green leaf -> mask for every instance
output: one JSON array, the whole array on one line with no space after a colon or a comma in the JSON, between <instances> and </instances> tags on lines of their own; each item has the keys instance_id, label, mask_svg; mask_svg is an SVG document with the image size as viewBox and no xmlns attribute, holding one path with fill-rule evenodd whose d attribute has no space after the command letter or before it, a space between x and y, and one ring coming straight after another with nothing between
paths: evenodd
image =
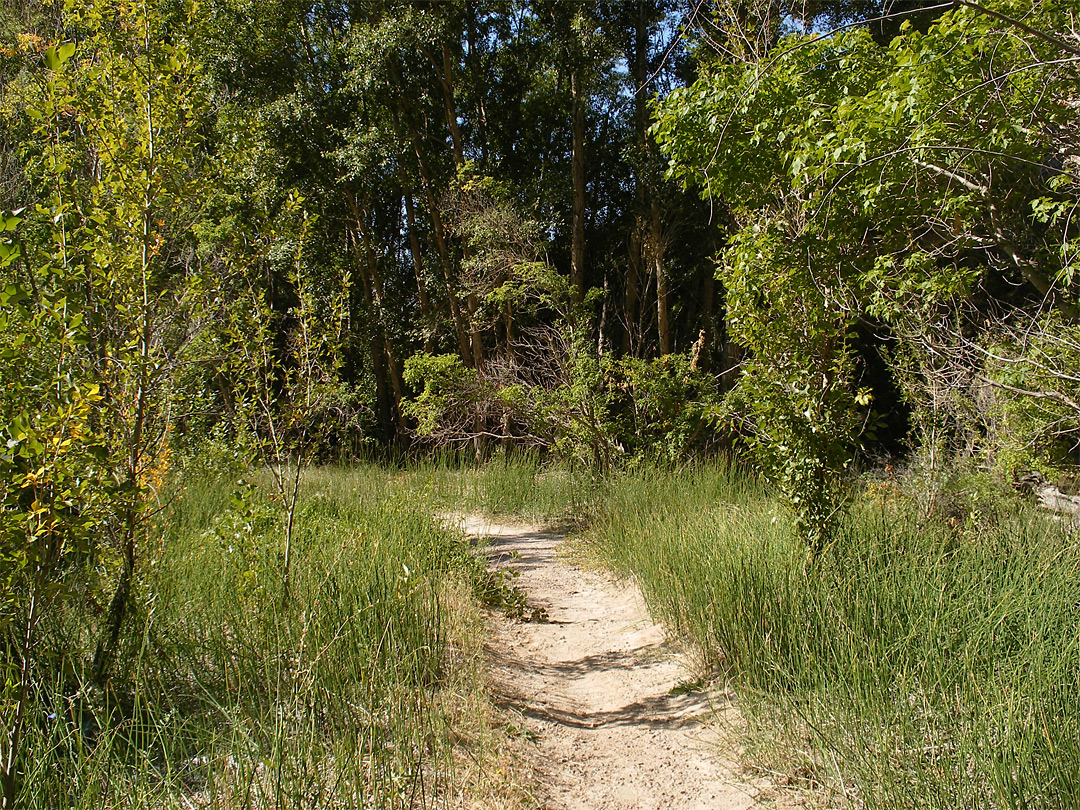
<instances>
[{"instance_id":1,"label":"green leaf","mask_svg":"<svg viewBox=\"0 0 1080 810\"><path fill-rule=\"evenodd\" d=\"M44 56L46 65L50 70L55 71L68 61L74 53L76 48L75 43L66 43L59 46L50 46L46 51Z\"/></svg>"},{"instance_id":2,"label":"green leaf","mask_svg":"<svg viewBox=\"0 0 1080 810\"><path fill-rule=\"evenodd\" d=\"M0 290L0 306L8 306L20 303L28 298L27 293L17 285L13 284L9 284Z\"/></svg>"}]
</instances>

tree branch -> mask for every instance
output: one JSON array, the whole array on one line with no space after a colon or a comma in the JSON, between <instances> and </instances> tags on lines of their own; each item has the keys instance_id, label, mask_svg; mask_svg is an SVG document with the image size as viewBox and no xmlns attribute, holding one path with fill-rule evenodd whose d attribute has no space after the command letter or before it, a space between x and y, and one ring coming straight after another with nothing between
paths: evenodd
<instances>
[{"instance_id":1,"label":"tree branch","mask_svg":"<svg viewBox=\"0 0 1080 810\"><path fill-rule=\"evenodd\" d=\"M957 5L967 7L1017 28L1048 43L1056 46L1076 56L1080 56L1080 48L1071 45L1067 42L1044 32L1033 28L1016 19L1002 13L989 9L967 0L955 0Z\"/></svg>"}]
</instances>

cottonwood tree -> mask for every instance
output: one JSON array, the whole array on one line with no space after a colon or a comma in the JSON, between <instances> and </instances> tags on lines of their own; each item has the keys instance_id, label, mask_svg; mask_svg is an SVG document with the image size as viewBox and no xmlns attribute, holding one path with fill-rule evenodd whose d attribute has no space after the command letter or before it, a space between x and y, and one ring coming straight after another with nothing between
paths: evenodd
<instances>
[{"instance_id":1,"label":"cottonwood tree","mask_svg":"<svg viewBox=\"0 0 1080 810\"><path fill-rule=\"evenodd\" d=\"M59 27L76 41L50 43L16 105L29 131L21 150L32 196L7 255L10 274L3 298L7 357L18 357L22 382L4 398L5 465L4 544L20 583L9 650L3 776L5 806L14 806L25 702L37 687L33 666L42 620L57 620L57 606L72 590L71 577L83 578L82 593L104 595L105 606L95 628L92 661L68 664L85 679L101 685L108 678L132 601L140 559L148 549L148 521L166 470L174 376L198 323L207 280L200 276L187 232L199 204L195 179L203 111L200 77L181 38L170 33L154 10L134 0L92 0L64 4Z\"/></svg>"}]
</instances>

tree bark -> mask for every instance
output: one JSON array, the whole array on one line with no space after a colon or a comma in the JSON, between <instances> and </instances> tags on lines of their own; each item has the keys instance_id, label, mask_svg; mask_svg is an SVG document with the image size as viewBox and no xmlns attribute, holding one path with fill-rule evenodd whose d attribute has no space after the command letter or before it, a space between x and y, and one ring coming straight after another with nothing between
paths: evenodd
<instances>
[{"instance_id":1,"label":"tree bark","mask_svg":"<svg viewBox=\"0 0 1080 810\"><path fill-rule=\"evenodd\" d=\"M392 341L386 329L386 321L382 283L375 254L372 248L369 236L365 228L360 225L368 272L371 283L372 300L377 316L377 329L381 336L382 347L386 357L390 383L394 395L396 419L400 431L404 433L405 428L402 412L402 401L405 395L401 372Z\"/></svg>"},{"instance_id":2,"label":"tree bark","mask_svg":"<svg viewBox=\"0 0 1080 810\"><path fill-rule=\"evenodd\" d=\"M121 542L121 568L116 587L108 609L103 633L97 644L92 665L93 680L99 687L105 684L119 644L120 635L128 610L135 567L138 507L130 502L125 508L123 527L124 536ZM129 476L129 483L133 480L133 476Z\"/></svg>"},{"instance_id":3,"label":"tree bark","mask_svg":"<svg viewBox=\"0 0 1080 810\"><path fill-rule=\"evenodd\" d=\"M657 291L657 321L660 355L664 356L672 353L672 343L669 319L668 280L664 263L664 248L659 206L654 196L650 205L650 224L649 251L656 277Z\"/></svg>"},{"instance_id":4,"label":"tree bark","mask_svg":"<svg viewBox=\"0 0 1080 810\"><path fill-rule=\"evenodd\" d=\"M450 255L444 226L432 186L431 176L419 145L419 135L413 129L413 146L417 159L433 229L432 234L443 271L444 285L452 318L459 343L459 348L463 362L470 367L475 366L473 353L470 346L469 337L459 303L454 288L454 276L452 259Z\"/></svg>"},{"instance_id":5,"label":"tree bark","mask_svg":"<svg viewBox=\"0 0 1080 810\"><path fill-rule=\"evenodd\" d=\"M585 214L586 194L585 171L585 112L586 102L583 84L579 69L575 69L570 76L572 100L572 158L573 192L571 259L571 281L577 302L583 301L585 292Z\"/></svg>"},{"instance_id":6,"label":"tree bark","mask_svg":"<svg viewBox=\"0 0 1080 810\"><path fill-rule=\"evenodd\" d=\"M631 66L634 82L633 115L638 161L635 174L635 207L634 226L630 236L628 272L626 281L625 298L626 339L625 350L637 354L641 348L643 328L639 311L641 279L645 276L646 240L645 214L647 197L649 149L647 95L648 73L648 24L646 2L638 0L633 55Z\"/></svg>"},{"instance_id":7,"label":"tree bark","mask_svg":"<svg viewBox=\"0 0 1080 810\"><path fill-rule=\"evenodd\" d=\"M435 64L443 94L446 118L450 135L455 168L460 171L465 164L462 141L457 119L455 94L453 81L452 62L449 44L443 43L441 53L441 69ZM466 308L469 319L468 326L472 364L477 369L483 367L484 352L482 332L477 328L475 315L479 307L479 300L476 294L470 292L466 297ZM466 260L471 256L471 249L466 244L463 249Z\"/></svg>"},{"instance_id":8,"label":"tree bark","mask_svg":"<svg viewBox=\"0 0 1080 810\"><path fill-rule=\"evenodd\" d=\"M424 351L430 353L434 348L434 337L430 330L432 317L431 304L423 277L423 262L420 242L416 225L415 208L411 190L405 187L403 193L410 250L413 262L422 319L426 326L424 338Z\"/></svg>"},{"instance_id":9,"label":"tree bark","mask_svg":"<svg viewBox=\"0 0 1080 810\"><path fill-rule=\"evenodd\" d=\"M711 361L714 336L713 305L715 294L715 271L711 262L706 262L702 282L701 325L702 346L699 357L698 368L702 371L707 373L711 371Z\"/></svg>"},{"instance_id":10,"label":"tree bark","mask_svg":"<svg viewBox=\"0 0 1080 810\"><path fill-rule=\"evenodd\" d=\"M408 101L401 92L393 113L395 127L402 137L407 137L416 158L424 194L432 224L432 234L443 271L444 290L458 341L461 358L467 366L474 366L474 360L465 323L455 289L453 261L448 248L447 240L434 189L433 180L421 147L421 136L409 115ZM394 83L401 88L401 82L397 67L392 62L388 66Z\"/></svg>"},{"instance_id":11,"label":"tree bark","mask_svg":"<svg viewBox=\"0 0 1080 810\"><path fill-rule=\"evenodd\" d=\"M450 133L455 163L455 167L460 169L464 164L463 147L459 126L457 121L456 104L452 72L452 63L450 51L448 44L444 43L442 47L442 71L439 78L443 90L447 121Z\"/></svg>"},{"instance_id":12,"label":"tree bark","mask_svg":"<svg viewBox=\"0 0 1080 810\"><path fill-rule=\"evenodd\" d=\"M384 355L385 363L376 363L373 372L384 368L393 397L392 420L400 436L405 436L406 428L402 408L402 404L405 394L401 371L391 338L387 334L383 289L377 261L364 220L364 210L353 194L348 192L347 199L352 214L354 231L352 237L357 268L362 280L368 304L374 315L375 327L373 331L378 337L376 350Z\"/></svg>"},{"instance_id":13,"label":"tree bark","mask_svg":"<svg viewBox=\"0 0 1080 810\"><path fill-rule=\"evenodd\" d=\"M377 330L370 330L369 337L369 348L372 364L372 369L376 387L376 401L378 412L378 420L383 430L383 439L388 443L392 442L394 435L394 427L396 420L393 405L393 396L387 381L386 356L381 343L381 333Z\"/></svg>"},{"instance_id":14,"label":"tree bark","mask_svg":"<svg viewBox=\"0 0 1080 810\"><path fill-rule=\"evenodd\" d=\"M609 293L609 275L606 267L603 272L603 295L601 307L600 320L598 327L597 350L598 355L604 355L610 344L607 333L609 326L609 312L610 308Z\"/></svg>"},{"instance_id":15,"label":"tree bark","mask_svg":"<svg viewBox=\"0 0 1080 810\"><path fill-rule=\"evenodd\" d=\"M630 235L628 257L628 265L625 292L624 312L625 326L623 341L623 354L637 354L640 345L639 306L642 253L642 224L639 216Z\"/></svg>"},{"instance_id":16,"label":"tree bark","mask_svg":"<svg viewBox=\"0 0 1080 810\"><path fill-rule=\"evenodd\" d=\"M389 442L393 441L395 428L399 423L394 403L394 398L388 378L387 357L382 341L383 335L381 328L368 328L366 334L371 363L371 368L375 383L375 396L377 421L382 431L384 441ZM374 308L370 279L366 269L366 261L362 254L358 234L354 231L350 236L357 272L360 282L358 287L362 295L364 305L370 314Z\"/></svg>"}]
</instances>

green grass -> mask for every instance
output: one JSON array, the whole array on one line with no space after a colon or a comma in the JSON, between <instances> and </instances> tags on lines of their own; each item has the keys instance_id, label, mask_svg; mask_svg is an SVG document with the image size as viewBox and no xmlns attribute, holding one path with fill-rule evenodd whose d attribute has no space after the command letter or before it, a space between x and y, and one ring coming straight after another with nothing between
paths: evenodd
<instances>
[{"instance_id":1,"label":"green grass","mask_svg":"<svg viewBox=\"0 0 1080 810\"><path fill-rule=\"evenodd\" d=\"M748 750L758 763L857 806L881 808L1061 808L1080 804L1080 542L1059 526L1017 507L953 509L945 519L921 522L909 496L889 482L863 487L838 542L814 561L793 536L788 514L751 475L724 461L669 470L643 466L602 483L525 456L476 468L440 463L312 469L307 473L298 508L292 590L286 604L282 591L281 511L262 479L239 501L231 483L193 476L161 519L161 547L145 549L137 603L109 690L84 686L72 650L88 654L87 630L75 617L54 617L37 660L38 712L30 728L19 807L396 808L441 806L454 794L460 743L476 720L463 711L480 692L475 598L487 581L464 539L441 527L433 514L472 511L578 524L599 558L640 581L654 614L693 642L706 665L729 679L744 711Z\"/></svg>"},{"instance_id":2,"label":"green grass","mask_svg":"<svg viewBox=\"0 0 1080 810\"><path fill-rule=\"evenodd\" d=\"M588 536L604 559L639 580L655 614L694 641L706 662L724 672L741 698L754 745L769 767L853 798L869 807L897 808L976 807L1053 808L1080 807L1080 542L1042 517L1007 509L993 525L918 524L908 503L887 488L859 497L842 537L820 560L810 560L792 533L787 515L762 488L733 466L721 463L671 471L643 470L621 478L606 489Z\"/></svg>"},{"instance_id":3,"label":"green grass","mask_svg":"<svg viewBox=\"0 0 1080 810\"><path fill-rule=\"evenodd\" d=\"M298 508L291 593L286 603L282 589L281 508L258 485L235 503L230 482L193 477L161 519L161 547L146 550L136 609L108 690L96 690L79 681L77 663L41 661L40 673L52 672L52 685L42 689L43 708L27 742L20 808L178 807L242 808L397 808L434 806L454 788L450 728L469 722L462 709L478 686L471 592L481 570L463 539L434 522L428 504L388 472L372 468L312 470L306 477ZM78 628L56 623L53 632L78 641Z\"/></svg>"},{"instance_id":4,"label":"green grass","mask_svg":"<svg viewBox=\"0 0 1080 810\"><path fill-rule=\"evenodd\" d=\"M506 458L500 458L479 466L459 463L455 458L419 462L406 466L399 482L420 496L435 509L447 512L478 512L506 517L514 517L548 523L578 524L587 516L601 487L600 481L587 472L547 462L532 454L522 453Z\"/></svg>"}]
</instances>

